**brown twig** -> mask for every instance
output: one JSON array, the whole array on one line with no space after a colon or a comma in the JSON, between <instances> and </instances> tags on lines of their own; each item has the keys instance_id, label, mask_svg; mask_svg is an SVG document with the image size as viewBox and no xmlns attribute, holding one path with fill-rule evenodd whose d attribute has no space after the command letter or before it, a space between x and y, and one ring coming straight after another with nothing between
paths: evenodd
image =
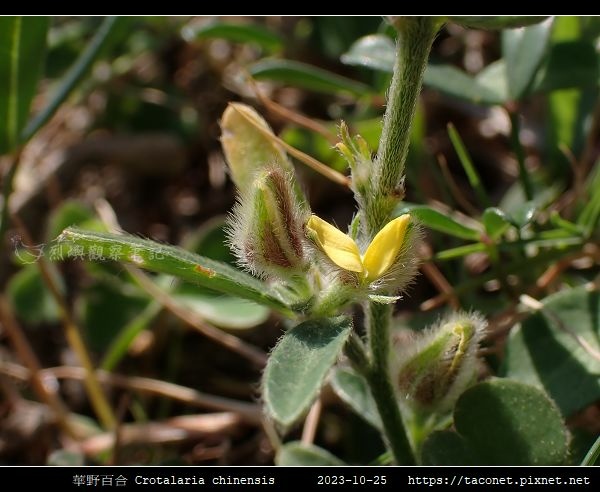
<instances>
[{"instance_id":1,"label":"brown twig","mask_svg":"<svg viewBox=\"0 0 600 492\"><path fill-rule=\"evenodd\" d=\"M196 407L212 410L233 412L239 415L245 422L256 425L261 423L262 414L259 405L202 393L194 389L163 381L141 377L120 375L100 370L96 370L96 376L104 384L119 388L136 391L171 399ZM66 379L83 380L85 376L84 368L69 366L59 366L40 370L40 378L51 377L58 379ZM13 363L4 362L0 367L0 371L14 378L26 381L29 377L29 369Z\"/></svg>"},{"instance_id":2,"label":"brown twig","mask_svg":"<svg viewBox=\"0 0 600 492\"><path fill-rule=\"evenodd\" d=\"M461 191L448 167L447 160L443 154L437 154L436 159L448 186L450 193L457 203L468 213L472 216L478 216L479 212L465 197L464 192Z\"/></svg>"},{"instance_id":3,"label":"brown twig","mask_svg":"<svg viewBox=\"0 0 600 492\"><path fill-rule=\"evenodd\" d=\"M122 446L137 444L175 444L212 435L219 435L237 428L242 422L237 414L227 412L222 413L179 416L160 422L154 422L138 424L126 424L122 426L120 437ZM107 432L92 437L81 443L80 448L86 455L93 456L110 449L115 446L115 437L114 432Z\"/></svg>"},{"instance_id":4,"label":"brown twig","mask_svg":"<svg viewBox=\"0 0 600 492\"><path fill-rule=\"evenodd\" d=\"M68 416L69 412L67 407L56 393L48 389L45 383L42 374L42 368L32 348L13 315L11 307L3 296L0 296L0 319L5 330L13 345L16 352L28 369L28 379L39 398L51 408L60 427L71 437L76 438L77 434L69 423ZM1 367L9 363L1 361L0 366Z\"/></svg>"},{"instance_id":5,"label":"brown twig","mask_svg":"<svg viewBox=\"0 0 600 492\"><path fill-rule=\"evenodd\" d=\"M460 309L460 301L453 288L439 269L433 262L428 261L421 264L421 269L426 276L439 291L447 295L446 299L454 309ZM432 253L430 245L423 243L421 247L420 255L426 258L431 257ZM426 303L429 301L426 301L419 306L422 311L426 311L433 308Z\"/></svg>"},{"instance_id":6,"label":"brown twig","mask_svg":"<svg viewBox=\"0 0 600 492\"><path fill-rule=\"evenodd\" d=\"M301 442L304 444L312 444L314 441L320 418L322 409L322 402L319 397L313 404L306 418L301 438Z\"/></svg>"},{"instance_id":7,"label":"brown twig","mask_svg":"<svg viewBox=\"0 0 600 492\"><path fill-rule=\"evenodd\" d=\"M85 386L90 402L103 426L112 430L116 424L116 419L106 396L94 375L94 367L78 327L70 311L69 307L56 282L45 259L41 255L35 263L39 270L45 284L59 308L59 315L62 321L65 336L69 345L86 371ZM29 232L18 216L14 214L13 219L26 245L32 245L33 241Z\"/></svg>"},{"instance_id":8,"label":"brown twig","mask_svg":"<svg viewBox=\"0 0 600 492\"><path fill-rule=\"evenodd\" d=\"M325 138L333 145L337 144L337 139L325 126L318 122L301 114L291 110L281 105L267 97L260 89L254 78L247 74L248 80L257 98L264 107L270 112L283 119L305 128L321 135Z\"/></svg>"}]
</instances>

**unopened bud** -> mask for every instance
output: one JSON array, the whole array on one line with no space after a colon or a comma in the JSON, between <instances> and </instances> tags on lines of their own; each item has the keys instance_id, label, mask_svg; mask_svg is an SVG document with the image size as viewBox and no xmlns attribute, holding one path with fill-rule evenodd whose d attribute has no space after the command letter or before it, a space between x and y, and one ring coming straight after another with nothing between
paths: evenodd
<instances>
[{"instance_id":1,"label":"unopened bud","mask_svg":"<svg viewBox=\"0 0 600 492\"><path fill-rule=\"evenodd\" d=\"M308 266L305 253L303 225L305 221L304 213L305 206L297 202L297 196L293 190L292 177L279 168L271 166L264 170L254 181L247 195L242 195L238 204L234 210L230 228L229 240L233 250L241 264L255 274L268 277L286 277L302 271Z\"/></svg>"},{"instance_id":2,"label":"unopened bud","mask_svg":"<svg viewBox=\"0 0 600 492\"><path fill-rule=\"evenodd\" d=\"M341 142L335 145L347 162L352 172L352 184L355 191L361 194L366 193L373 168L371 152L365 139L359 135L352 136L346 124L342 121L339 127L339 134Z\"/></svg>"},{"instance_id":3,"label":"unopened bud","mask_svg":"<svg viewBox=\"0 0 600 492\"><path fill-rule=\"evenodd\" d=\"M451 317L416 337L400 354L400 361L396 379L400 392L410 406L418 410L429 411L445 411L452 407L461 393L477 380L477 356L479 345L485 330L486 323L480 316L472 313L460 313Z\"/></svg>"}]
</instances>

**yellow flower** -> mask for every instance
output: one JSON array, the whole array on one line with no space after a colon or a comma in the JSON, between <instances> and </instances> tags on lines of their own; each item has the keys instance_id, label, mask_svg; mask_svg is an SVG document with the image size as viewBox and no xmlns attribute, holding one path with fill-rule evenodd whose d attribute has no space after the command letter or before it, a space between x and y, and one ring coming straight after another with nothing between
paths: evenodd
<instances>
[{"instance_id":1,"label":"yellow flower","mask_svg":"<svg viewBox=\"0 0 600 492\"><path fill-rule=\"evenodd\" d=\"M352 238L317 216L313 214L306 225L309 237L321 248L334 263L343 269L358 273L369 283L374 281L383 276L393 264L403 244L411 215L405 214L390 222L378 232L362 256L356 243Z\"/></svg>"}]
</instances>

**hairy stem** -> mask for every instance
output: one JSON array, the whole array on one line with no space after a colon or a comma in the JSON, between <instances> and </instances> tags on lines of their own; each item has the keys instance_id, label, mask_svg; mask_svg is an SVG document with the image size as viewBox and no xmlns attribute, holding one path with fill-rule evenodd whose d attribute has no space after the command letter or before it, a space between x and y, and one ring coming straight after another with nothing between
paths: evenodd
<instances>
[{"instance_id":1,"label":"hairy stem","mask_svg":"<svg viewBox=\"0 0 600 492\"><path fill-rule=\"evenodd\" d=\"M367 308L367 326L371 356L371 363L366 376L382 422L386 440L394 456L396 463L400 465L415 465L415 459L408 438L400 410L390 378L389 364L390 338L389 328L391 315L391 306L374 303L370 303Z\"/></svg>"},{"instance_id":2,"label":"hairy stem","mask_svg":"<svg viewBox=\"0 0 600 492\"><path fill-rule=\"evenodd\" d=\"M364 202L365 233L371 238L388 222L394 208L403 197L404 168L409 146L411 127L431 46L441 23L438 17L401 17L394 21L399 34L397 54L383 125L383 129L370 188L371 193ZM392 307L370 302L366 308L367 330L370 363L366 376L383 424L385 437L397 464L407 465L416 463L390 377L390 335L389 331Z\"/></svg>"},{"instance_id":3,"label":"hairy stem","mask_svg":"<svg viewBox=\"0 0 600 492\"><path fill-rule=\"evenodd\" d=\"M372 185L373 198L367 205L367 231L371 237L388 221L393 208L403 197L404 166L408 152L411 127L431 46L440 24L439 18L431 17L405 17L397 20L396 25L399 35L398 46L392 82L388 92L388 98L378 154L376 159Z\"/></svg>"}]
</instances>

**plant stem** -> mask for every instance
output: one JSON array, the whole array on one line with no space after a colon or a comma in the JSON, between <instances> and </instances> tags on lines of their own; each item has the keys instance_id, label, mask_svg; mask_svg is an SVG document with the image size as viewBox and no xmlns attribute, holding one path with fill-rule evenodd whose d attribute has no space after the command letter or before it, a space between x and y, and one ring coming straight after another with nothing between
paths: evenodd
<instances>
[{"instance_id":1,"label":"plant stem","mask_svg":"<svg viewBox=\"0 0 600 492\"><path fill-rule=\"evenodd\" d=\"M400 410L390 378L389 363L390 341L389 327L391 315L391 306L369 302L367 310L367 325L371 362L367 375L368 382L382 421L385 437L394 456L396 463L402 465L415 465L415 460L411 446L409 442Z\"/></svg>"},{"instance_id":2,"label":"plant stem","mask_svg":"<svg viewBox=\"0 0 600 492\"><path fill-rule=\"evenodd\" d=\"M117 420L107 398L96 376L95 369L90 355L66 300L55 279L46 260L42 255L36 263L43 281L59 308L59 315L62 321L64 333L70 348L76 355L85 371L84 385L91 405L104 428L111 430L117 426ZM13 218L27 246L34 244L29 232L18 216L14 215Z\"/></svg>"},{"instance_id":3,"label":"plant stem","mask_svg":"<svg viewBox=\"0 0 600 492\"><path fill-rule=\"evenodd\" d=\"M0 254L4 253L5 245L5 235L8 229L10 217L9 208L9 199L13 191L14 179L19 166L21 149L16 151L16 152L12 162L3 179L1 192L2 200L2 209L0 212Z\"/></svg>"},{"instance_id":4,"label":"plant stem","mask_svg":"<svg viewBox=\"0 0 600 492\"><path fill-rule=\"evenodd\" d=\"M519 137L520 127L519 115L516 111L508 110L511 123L511 132L510 139L513 150L517 158L519 173L519 177L526 200L532 200L534 195L533 192L533 186L525 164L525 153Z\"/></svg>"},{"instance_id":5,"label":"plant stem","mask_svg":"<svg viewBox=\"0 0 600 492\"><path fill-rule=\"evenodd\" d=\"M598 460L600 456L600 437L598 437L586 455L581 464L581 466L594 466Z\"/></svg>"},{"instance_id":6,"label":"plant stem","mask_svg":"<svg viewBox=\"0 0 600 492\"><path fill-rule=\"evenodd\" d=\"M397 19L396 24L399 35L398 46L393 76L388 93L387 109L385 113L378 154L374 166L372 189L374 198L366 204L368 234L372 236L388 221L393 208L403 197L404 166L409 149L410 133L430 49L440 24L439 18L431 17L405 17Z\"/></svg>"},{"instance_id":7,"label":"plant stem","mask_svg":"<svg viewBox=\"0 0 600 492\"><path fill-rule=\"evenodd\" d=\"M399 34L398 46L393 76L389 92L378 154L374 164L370 193L365 196L364 211L365 232L370 240L387 223L394 208L403 197L404 168L409 146L411 127L431 46L441 23L438 17L401 17L394 21ZM414 465L415 460L392 384L389 371L391 306L371 303L366 306L367 331L370 362L366 375L371 391L376 403L384 429L384 434L397 464Z\"/></svg>"}]
</instances>

